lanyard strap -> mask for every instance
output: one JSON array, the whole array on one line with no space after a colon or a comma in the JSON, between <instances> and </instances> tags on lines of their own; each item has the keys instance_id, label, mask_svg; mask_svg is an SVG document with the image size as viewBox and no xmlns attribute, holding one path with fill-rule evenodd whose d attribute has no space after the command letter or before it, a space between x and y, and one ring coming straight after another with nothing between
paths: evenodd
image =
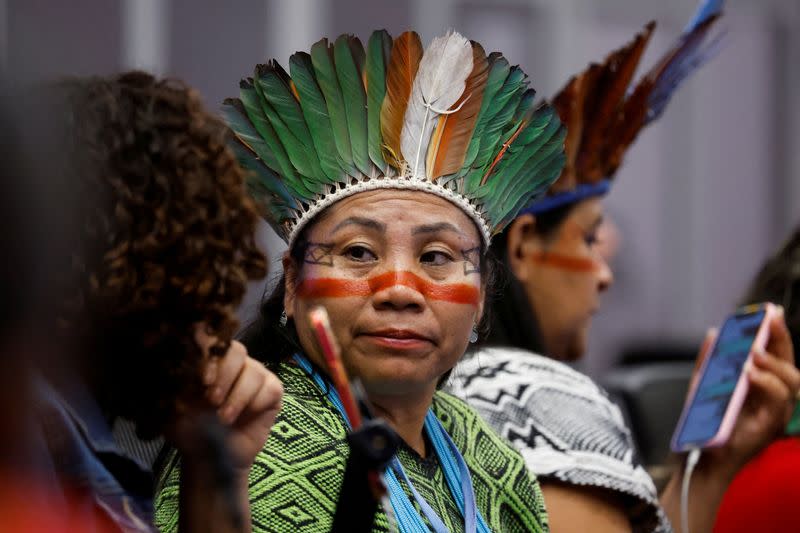
<instances>
[{"instance_id":1,"label":"lanyard strap","mask_svg":"<svg viewBox=\"0 0 800 533\"><path fill-rule=\"evenodd\" d=\"M477 510L470 472L460 452L431 409L426 414L424 425L439 460L442 465L446 481L455 501L465 520L465 533L491 533L483 518ZM415 488L396 455L383 475L389 492L390 499L401 533L416 533L427 530L426 526L403 489L397 476L399 475L408 487L422 512L435 533L448 533L449 531L437 513ZM342 415L349 429L351 426L338 393L313 367L309 360L297 353L293 358L298 364L312 379Z\"/></svg>"}]
</instances>

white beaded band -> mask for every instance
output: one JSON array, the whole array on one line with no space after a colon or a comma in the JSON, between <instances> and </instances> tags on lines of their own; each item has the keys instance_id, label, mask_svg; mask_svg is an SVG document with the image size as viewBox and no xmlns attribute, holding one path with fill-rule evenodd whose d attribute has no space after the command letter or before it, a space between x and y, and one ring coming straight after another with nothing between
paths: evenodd
<instances>
[{"instance_id":1,"label":"white beaded band","mask_svg":"<svg viewBox=\"0 0 800 533\"><path fill-rule=\"evenodd\" d=\"M313 204L299 211L300 215L295 221L289 232L288 243L290 250L294 244L296 238L305 226L317 215L326 208L347 197L363 192L384 189L415 190L430 193L449 201L458 207L470 217L479 229L486 250L488 249L491 238L490 227L484 219L477 207L466 198L438 184L425 180L400 176L385 178L375 178L346 186L320 198Z\"/></svg>"}]
</instances>

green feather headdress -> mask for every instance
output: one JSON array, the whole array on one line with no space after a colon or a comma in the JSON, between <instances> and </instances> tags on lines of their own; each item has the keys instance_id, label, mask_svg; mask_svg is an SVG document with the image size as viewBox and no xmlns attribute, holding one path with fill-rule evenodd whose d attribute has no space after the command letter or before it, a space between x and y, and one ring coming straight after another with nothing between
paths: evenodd
<instances>
[{"instance_id":1,"label":"green feather headdress","mask_svg":"<svg viewBox=\"0 0 800 533\"><path fill-rule=\"evenodd\" d=\"M298 52L291 56L289 74L275 61L256 66L254 76L241 81L239 98L224 100L223 113L238 142L233 144L241 163L250 173L248 186L264 217L291 246L303 227L327 206L358 192L379 189L410 189L432 193L451 201L469 215L479 229L485 243L515 217L518 211L547 190L564 168L564 130L553 108L545 104L534 106L534 91L528 88L527 76L498 53L486 54L481 46L453 32L437 38L423 51L419 35L407 31L394 40L385 30L372 33L365 51L358 38L342 34L332 45L324 38L312 46L310 53Z\"/></svg>"}]
</instances>

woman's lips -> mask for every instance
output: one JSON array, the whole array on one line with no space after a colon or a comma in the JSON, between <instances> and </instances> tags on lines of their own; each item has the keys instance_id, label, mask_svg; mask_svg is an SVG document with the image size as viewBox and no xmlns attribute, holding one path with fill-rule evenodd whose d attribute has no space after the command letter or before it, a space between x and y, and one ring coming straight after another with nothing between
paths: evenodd
<instances>
[{"instance_id":1,"label":"woman's lips","mask_svg":"<svg viewBox=\"0 0 800 533\"><path fill-rule=\"evenodd\" d=\"M416 350L430 347L434 343L430 338L413 330L397 329L386 329L365 332L358 335L372 344L395 350L408 351Z\"/></svg>"}]
</instances>

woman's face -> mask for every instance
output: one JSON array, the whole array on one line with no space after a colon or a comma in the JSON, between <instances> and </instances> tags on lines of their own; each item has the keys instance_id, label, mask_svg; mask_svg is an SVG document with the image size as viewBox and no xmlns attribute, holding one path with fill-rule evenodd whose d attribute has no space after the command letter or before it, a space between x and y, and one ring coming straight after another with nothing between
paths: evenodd
<instances>
[{"instance_id":1,"label":"woman's face","mask_svg":"<svg viewBox=\"0 0 800 533\"><path fill-rule=\"evenodd\" d=\"M466 349L472 328L480 319L484 296L480 266L481 241L477 228L468 216L451 203L434 195L417 191L381 190L361 193L340 201L320 215L306 233L307 246L302 265L286 258L286 314L294 320L301 343L308 356L324 369L324 359L317 347L308 317L309 311L320 304L326 308L349 375L360 378L368 393L394 395L433 391L440 377L454 366Z\"/></svg>"},{"instance_id":2,"label":"woman's face","mask_svg":"<svg viewBox=\"0 0 800 533\"><path fill-rule=\"evenodd\" d=\"M551 236L544 237L532 230L520 238L517 257L511 257L512 268L517 278L522 282L539 324L544 344L549 356L559 359L572 360L579 358L585 353L589 325L592 317L599 307L601 293L613 283L613 275L598 245L598 234L603 218L601 198L593 198L577 203ZM531 224L535 227L535 219L531 218ZM514 222L525 224L524 220Z\"/></svg>"}]
</instances>

